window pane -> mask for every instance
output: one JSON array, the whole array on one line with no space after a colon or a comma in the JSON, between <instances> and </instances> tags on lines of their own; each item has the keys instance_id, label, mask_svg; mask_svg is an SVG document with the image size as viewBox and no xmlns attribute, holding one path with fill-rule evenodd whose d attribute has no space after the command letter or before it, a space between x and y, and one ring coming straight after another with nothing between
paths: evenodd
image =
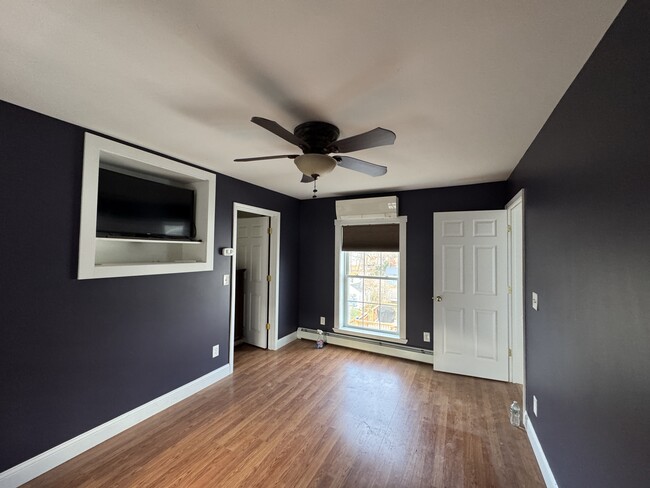
<instances>
[{"instance_id":1,"label":"window pane","mask_svg":"<svg viewBox=\"0 0 650 488\"><path fill-rule=\"evenodd\" d=\"M356 302L359 301L363 301L363 278L358 278L350 277L347 281L347 287L346 291L347 295L346 297L347 301L352 301Z\"/></svg>"},{"instance_id":2,"label":"window pane","mask_svg":"<svg viewBox=\"0 0 650 488\"><path fill-rule=\"evenodd\" d=\"M397 323L397 307L393 306L385 305L380 305L378 312L378 316L380 324L380 330L391 332L398 332Z\"/></svg>"},{"instance_id":3,"label":"window pane","mask_svg":"<svg viewBox=\"0 0 650 488\"><path fill-rule=\"evenodd\" d=\"M344 254L348 255L347 256L347 275L364 275L364 252L349 252Z\"/></svg>"},{"instance_id":4,"label":"window pane","mask_svg":"<svg viewBox=\"0 0 650 488\"><path fill-rule=\"evenodd\" d=\"M358 327L363 326L362 313L363 307L361 303L357 302L347 302L347 325Z\"/></svg>"},{"instance_id":5,"label":"window pane","mask_svg":"<svg viewBox=\"0 0 650 488\"><path fill-rule=\"evenodd\" d=\"M363 293L363 297L364 302L369 303L380 304L380 289L382 280L376 279L372 279L366 278L364 280Z\"/></svg>"},{"instance_id":6,"label":"window pane","mask_svg":"<svg viewBox=\"0 0 650 488\"><path fill-rule=\"evenodd\" d=\"M397 305L398 301L398 290L397 281L387 280L383 280L381 288L381 303L384 304Z\"/></svg>"},{"instance_id":7,"label":"window pane","mask_svg":"<svg viewBox=\"0 0 650 488\"><path fill-rule=\"evenodd\" d=\"M378 316L378 310L379 306L375 304L371 304L365 303L363 309L363 315L364 321L363 326L367 328L379 329Z\"/></svg>"},{"instance_id":8,"label":"window pane","mask_svg":"<svg viewBox=\"0 0 650 488\"><path fill-rule=\"evenodd\" d=\"M382 264L382 268L383 276L394 278L398 278L399 274L399 253L390 252L392 253L381 253Z\"/></svg>"},{"instance_id":9,"label":"window pane","mask_svg":"<svg viewBox=\"0 0 650 488\"><path fill-rule=\"evenodd\" d=\"M381 261L381 253L375 252L365 252L365 276L382 276Z\"/></svg>"}]
</instances>

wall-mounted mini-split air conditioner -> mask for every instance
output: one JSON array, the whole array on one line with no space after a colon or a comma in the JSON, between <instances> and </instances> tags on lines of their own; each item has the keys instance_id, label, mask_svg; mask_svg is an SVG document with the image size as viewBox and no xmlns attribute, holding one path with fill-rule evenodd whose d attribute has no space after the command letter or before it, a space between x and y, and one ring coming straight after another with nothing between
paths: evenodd
<instances>
[{"instance_id":1,"label":"wall-mounted mini-split air conditioner","mask_svg":"<svg viewBox=\"0 0 650 488\"><path fill-rule=\"evenodd\" d=\"M341 220L352 219L387 218L394 218L398 216L398 196L388 196L386 197L378 197L358 199L342 200L336 201L336 211L337 219Z\"/></svg>"}]
</instances>

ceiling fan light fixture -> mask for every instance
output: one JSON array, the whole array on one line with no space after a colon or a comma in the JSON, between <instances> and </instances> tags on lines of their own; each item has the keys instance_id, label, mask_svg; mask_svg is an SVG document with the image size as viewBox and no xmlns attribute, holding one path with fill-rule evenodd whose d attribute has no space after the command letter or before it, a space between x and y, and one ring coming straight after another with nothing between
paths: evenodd
<instances>
[{"instance_id":1,"label":"ceiling fan light fixture","mask_svg":"<svg viewBox=\"0 0 650 488\"><path fill-rule=\"evenodd\" d=\"M302 173L308 176L312 176L316 175L321 176L330 172L337 166L337 161L332 157L324 154L310 153L298 156L294 159L294 163Z\"/></svg>"}]
</instances>

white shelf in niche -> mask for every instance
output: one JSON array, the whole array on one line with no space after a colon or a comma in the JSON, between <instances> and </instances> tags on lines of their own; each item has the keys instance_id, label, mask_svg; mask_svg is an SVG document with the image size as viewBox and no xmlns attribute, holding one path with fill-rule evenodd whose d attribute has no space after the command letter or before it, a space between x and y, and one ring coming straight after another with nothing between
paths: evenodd
<instances>
[{"instance_id":1,"label":"white shelf in niche","mask_svg":"<svg viewBox=\"0 0 650 488\"><path fill-rule=\"evenodd\" d=\"M203 243L200 241L193 241L175 240L153 239L129 238L97 237L96 239L97 241L120 242L136 242L152 244L175 244L190 245L194 244L199 245Z\"/></svg>"},{"instance_id":2,"label":"white shelf in niche","mask_svg":"<svg viewBox=\"0 0 650 488\"><path fill-rule=\"evenodd\" d=\"M214 237L215 174L196 168L141 150L91 134L85 133L85 141L83 169L78 279L88 279L189 272L209 271L213 269ZM195 193L195 211L196 241L190 241L126 238L96 237L98 178L100 167L105 167L193 189Z\"/></svg>"}]
</instances>

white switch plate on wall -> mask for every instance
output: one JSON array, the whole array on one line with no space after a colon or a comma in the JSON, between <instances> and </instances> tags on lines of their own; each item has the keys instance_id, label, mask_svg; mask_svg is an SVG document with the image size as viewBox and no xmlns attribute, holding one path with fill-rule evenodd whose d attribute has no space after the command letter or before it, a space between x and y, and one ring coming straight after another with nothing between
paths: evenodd
<instances>
[{"instance_id":1,"label":"white switch plate on wall","mask_svg":"<svg viewBox=\"0 0 650 488\"><path fill-rule=\"evenodd\" d=\"M326 323L325 317L321 316L320 319L320 325L323 325L323 327Z\"/></svg>"},{"instance_id":2,"label":"white switch plate on wall","mask_svg":"<svg viewBox=\"0 0 650 488\"><path fill-rule=\"evenodd\" d=\"M219 345L214 345L212 349L212 357L214 358L218 356L219 356Z\"/></svg>"},{"instance_id":3,"label":"white switch plate on wall","mask_svg":"<svg viewBox=\"0 0 650 488\"><path fill-rule=\"evenodd\" d=\"M533 412L536 417L537 417L538 413L537 412L537 399L535 395L533 395Z\"/></svg>"},{"instance_id":4,"label":"white switch plate on wall","mask_svg":"<svg viewBox=\"0 0 650 488\"><path fill-rule=\"evenodd\" d=\"M534 310L538 310L538 296L536 292L532 292L532 307Z\"/></svg>"},{"instance_id":5,"label":"white switch plate on wall","mask_svg":"<svg viewBox=\"0 0 650 488\"><path fill-rule=\"evenodd\" d=\"M230 276L229 274L225 274L224 276L223 274L223 284L224 286L228 286L230 283Z\"/></svg>"},{"instance_id":6,"label":"white switch plate on wall","mask_svg":"<svg viewBox=\"0 0 650 488\"><path fill-rule=\"evenodd\" d=\"M423 341L426 342L430 342L430 333L428 332L423 332Z\"/></svg>"}]
</instances>

